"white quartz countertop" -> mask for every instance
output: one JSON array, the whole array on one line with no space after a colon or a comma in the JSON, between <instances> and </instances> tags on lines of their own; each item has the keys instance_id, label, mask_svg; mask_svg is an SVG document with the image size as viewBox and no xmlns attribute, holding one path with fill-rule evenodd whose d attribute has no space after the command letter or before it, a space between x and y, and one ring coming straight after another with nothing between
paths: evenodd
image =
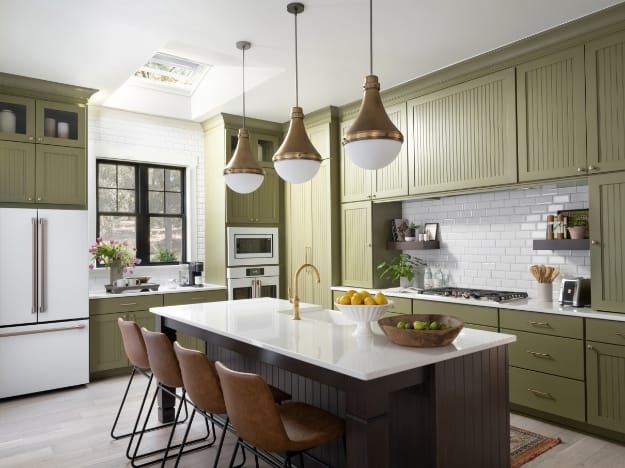
<instances>
[{"instance_id":1,"label":"white quartz countertop","mask_svg":"<svg viewBox=\"0 0 625 468\"><path fill-rule=\"evenodd\" d=\"M369 380L428 365L510 343L516 340L516 336L464 328L451 345L435 348L419 348L399 346L391 342L382 332L376 322L372 324L374 335L367 337L353 337L352 333L356 325L344 318L340 311L326 310L312 304L300 304L301 321L291 320L292 305L287 300L265 298L150 308L151 312L268 350L346 375L363 380Z\"/></svg>"},{"instance_id":2,"label":"white quartz countertop","mask_svg":"<svg viewBox=\"0 0 625 468\"><path fill-rule=\"evenodd\" d=\"M625 313L604 312L595 310L588 307L577 307L559 305L559 302L541 302L535 299L518 299L501 302L486 300L470 299L422 294L416 291L405 288L391 288L378 290L376 289L368 290L373 293L381 290L387 297L397 297L437 302L458 303L458 304L469 305L536 312L606 320L625 321ZM331 290L346 291L351 289L358 290L359 288L339 286L334 286Z\"/></svg>"},{"instance_id":3,"label":"white quartz countertop","mask_svg":"<svg viewBox=\"0 0 625 468\"><path fill-rule=\"evenodd\" d=\"M169 288L161 284L158 290L154 291L141 291L137 290L127 291L120 293L108 293L105 291L103 286L96 290L89 290L89 298L92 299L113 298L117 297L138 296L160 294L171 294L189 292L220 290L226 290L226 286L204 283L204 285L200 287L183 287Z\"/></svg>"}]
</instances>

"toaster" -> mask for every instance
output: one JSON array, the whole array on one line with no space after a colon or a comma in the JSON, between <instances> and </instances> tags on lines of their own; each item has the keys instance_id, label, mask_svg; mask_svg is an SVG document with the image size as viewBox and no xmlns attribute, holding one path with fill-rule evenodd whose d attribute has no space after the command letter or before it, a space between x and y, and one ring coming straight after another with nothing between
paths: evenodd
<instances>
[{"instance_id":1,"label":"toaster","mask_svg":"<svg viewBox=\"0 0 625 468\"><path fill-rule=\"evenodd\" d=\"M560 305L570 305L576 307L583 307L591 305L591 284L589 278L576 278L572 279L563 279L562 282L560 294Z\"/></svg>"}]
</instances>

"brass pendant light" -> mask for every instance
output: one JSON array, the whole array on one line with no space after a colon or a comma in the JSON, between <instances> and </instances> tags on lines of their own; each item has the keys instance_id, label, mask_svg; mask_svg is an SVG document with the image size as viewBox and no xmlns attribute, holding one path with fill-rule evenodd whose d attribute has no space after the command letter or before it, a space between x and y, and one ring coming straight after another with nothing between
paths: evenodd
<instances>
[{"instance_id":1,"label":"brass pendant light","mask_svg":"<svg viewBox=\"0 0 625 468\"><path fill-rule=\"evenodd\" d=\"M251 43L247 41L238 41L235 46L242 51L243 59L242 73L243 77L243 126L239 129L237 146L231 159L225 167L223 172L226 185L232 190L239 193L249 193L254 191L259 188L263 181L264 177L264 171L259 165L255 157L252 155L249 140L249 133L245 125L245 51L251 48Z\"/></svg>"},{"instance_id":2,"label":"brass pendant light","mask_svg":"<svg viewBox=\"0 0 625 468\"><path fill-rule=\"evenodd\" d=\"M372 0L370 1L370 75L366 77L364 85L364 94L360 109L355 121L344 136L343 141L345 154L353 163L362 168L372 170L383 168L394 160L400 151L403 141L403 136L390 119L385 110L380 97L380 86L377 75L373 75L372 6Z\"/></svg>"},{"instance_id":3,"label":"brass pendant light","mask_svg":"<svg viewBox=\"0 0 625 468\"><path fill-rule=\"evenodd\" d=\"M281 178L290 183L302 183L312 179L319 169L321 162L321 157L310 140L305 129L303 121L304 116L303 111L298 102L298 66L297 43L297 15L304 11L304 4L295 2L287 4L287 11L295 16L295 77L296 105L291 110L291 119L289 129L284 141L272 158L276 171Z\"/></svg>"}]
</instances>

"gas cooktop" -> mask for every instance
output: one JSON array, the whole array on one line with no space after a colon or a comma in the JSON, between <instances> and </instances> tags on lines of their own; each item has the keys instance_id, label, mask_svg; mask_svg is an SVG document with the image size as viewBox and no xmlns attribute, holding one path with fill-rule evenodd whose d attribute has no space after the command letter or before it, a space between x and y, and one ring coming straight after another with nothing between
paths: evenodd
<instances>
[{"instance_id":1,"label":"gas cooktop","mask_svg":"<svg viewBox=\"0 0 625 468\"><path fill-rule=\"evenodd\" d=\"M529 296L526 292L516 291L506 291L488 290L453 287L440 287L438 288L424 289L421 294L473 299L488 300L498 302L526 298Z\"/></svg>"}]
</instances>

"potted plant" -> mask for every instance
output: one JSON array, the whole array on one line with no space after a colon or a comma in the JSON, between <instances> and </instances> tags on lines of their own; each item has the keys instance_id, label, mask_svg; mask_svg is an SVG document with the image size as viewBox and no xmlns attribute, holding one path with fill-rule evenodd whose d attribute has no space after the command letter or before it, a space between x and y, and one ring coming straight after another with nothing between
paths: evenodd
<instances>
[{"instance_id":1,"label":"potted plant","mask_svg":"<svg viewBox=\"0 0 625 468\"><path fill-rule=\"evenodd\" d=\"M568 229L571 239L583 239L588 237L588 220L587 213L575 213L570 219L568 225Z\"/></svg>"},{"instance_id":2,"label":"potted plant","mask_svg":"<svg viewBox=\"0 0 625 468\"><path fill-rule=\"evenodd\" d=\"M408 241L414 241L416 238L416 230L418 227L415 223L411 222L410 222L407 227L405 231L405 240Z\"/></svg>"},{"instance_id":3,"label":"potted plant","mask_svg":"<svg viewBox=\"0 0 625 468\"><path fill-rule=\"evenodd\" d=\"M418 257L413 257L408 254L403 253L387 261L383 261L376 267L382 270L379 278L389 277L393 280L400 279L400 287L408 287L414 278L417 269L428 264Z\"/></svg>"}]
</instances>

